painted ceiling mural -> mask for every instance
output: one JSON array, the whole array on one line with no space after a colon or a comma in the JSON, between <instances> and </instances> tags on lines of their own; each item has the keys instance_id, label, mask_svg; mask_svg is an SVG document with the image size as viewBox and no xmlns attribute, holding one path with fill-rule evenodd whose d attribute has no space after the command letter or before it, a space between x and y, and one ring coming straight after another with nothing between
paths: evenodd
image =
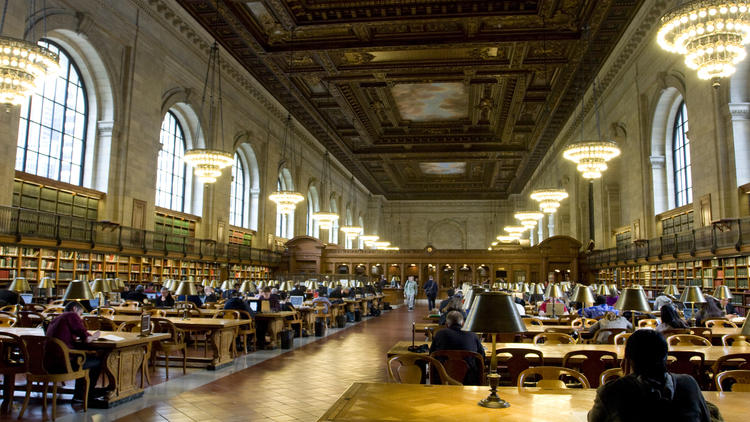
<instances>
[{"instance_id":1,"label":"painted ceiling mural","mask_svg":"<svg viewBox=\"0 0 750 422\"><path fill-rule=\"evenodd\" d=\"M521 191L577 106L580 92L587 86L645 0L412 0L408 1L329 0L176 0L270 93L370 191L390 199L502 199Z\"/></svg>"}]
</instances>

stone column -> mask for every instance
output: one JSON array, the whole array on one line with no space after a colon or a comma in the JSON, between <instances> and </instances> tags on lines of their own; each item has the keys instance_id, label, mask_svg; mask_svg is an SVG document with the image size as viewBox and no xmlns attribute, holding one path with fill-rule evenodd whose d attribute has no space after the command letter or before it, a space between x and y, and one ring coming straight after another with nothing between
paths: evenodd
<instances>
[{"instance_id":1,"label":"stone column","mask_svg":"<svg viewBox=\"0 0 750 422\"><path fill-rule=\"evenodd\" d=\"M11 206L13 193L15 172L15 164L20 111L20 107L4 105L0 104L0 145L0 151L6 163L0 172L0 205L5 206Z\"/></svg>"}]
</instances>

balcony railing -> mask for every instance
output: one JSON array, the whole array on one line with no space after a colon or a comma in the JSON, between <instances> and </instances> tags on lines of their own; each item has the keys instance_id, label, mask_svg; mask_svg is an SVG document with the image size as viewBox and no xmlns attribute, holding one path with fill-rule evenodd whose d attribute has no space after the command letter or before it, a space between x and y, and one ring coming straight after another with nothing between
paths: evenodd
<instances>
[{"instance_id":1,"label":"balcony railing","mask_svg":"<svg viewBox=\"0 0 750 422\"><path fill-rule=\"evenodd\" d=\"M241 261L258 262L273 266L281 261L281 253L242 245L219 243L213 240L195 238L126 227L114 223L93 221L81 218L12 207L0 207L0 234L16 236L18 240L25 238L52 239L58 242L69 241L88 243L92 248L98 246L115 246L121 249L137 249L146 253L150 251L172 252L198 256L202 259L219 258L226 258L230 261Z\"/></svg>"},{"instance_id":2,"label":"balcony railing","mask_svg":"<svg viewBox=\"0 0 750 422\"><path fill-rule=\"evenodd\" d=\"M709 251L713 253L720 249L733 248L738 251L745 245L750 245L750 218L728 219L715 222L708 226L681 233L663 236L654 239L640 240L615 248L592 251L586 258L587 265L600 265L655 257L662 259L669 257L676 257L680 254L689 254L694 255L699 252Z\"/></svg>"}]
</instances>

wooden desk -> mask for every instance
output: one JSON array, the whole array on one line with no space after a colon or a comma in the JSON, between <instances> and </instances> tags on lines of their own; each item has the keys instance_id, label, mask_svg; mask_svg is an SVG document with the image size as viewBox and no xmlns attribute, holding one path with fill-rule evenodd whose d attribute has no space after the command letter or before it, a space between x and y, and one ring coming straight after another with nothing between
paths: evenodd
<instances>
[{"instance_id":1,"label":"wooden desk","mask_svg":"<svg viewBox=\"0 0 750 422\"><path fill-rule=\"evenodd\" d=\"M143 308L136 308L117 306L111 306L115 311L116 314L134 315L141 315L143 312ZM207 317L211 317L222 309L209 309L197 308L201 313L201 314ZM183 311L173 308L151 308L154 309L162 309L166 310L168 316L181 316Z\"/></svg>"},{"instance_id":2,"label":"wooden desk","mask_svg":"<svg viewBox=\"0 0 750 422\"><path fill-rule=\"evenodd\" d=\"M122 338L122 340L113 341L109 340L99 340L86 344L84 348L88 350L95 350L102 353L103 371L108 381L107 387L108 391L103 400L98 400L90 403L91 407L107 408L115 406L121 403L135 399L143 395L143 390L140 385L141 378L138 374L142 367L143 360L147 358L146 354L148 343L168 339L170 335L166 333L154 334L147 337L140 337L138 333L122 332L111 332L101 331L102 335L114 335ZM41 328L2 328L0 331L18 335L25 335L44 336L45 334ZM9 378L6 382L14 382Z\"/></svg>"},{"instance_id":3,"label":"wooden desk","mask_svg":"<svg viewBox=\"0 0 750 422\"><path fill-rule=\"evenodd\" d=\"M382 293L384 296L383 300L391 305L400 305L404 303L404 294L403 289L386 287L382 289Z\"/></svg>"},{"instance_id":4,"label":"wooden desk","mask_svg":"<svg viewBox=\"0 0 750 422\"><path fill-rule=\"evenodd\" d=\"M278 312L270 312L256 313L255 316L256 321L261 320L267 321L267 331L266 331L270 338L269 348L273 349L277 347L278 339L279 334L284 330L284 319L287 317L294 316L294 312L290 311L280 311ZM259 338L257 344L262 344L264 340ZM257 323L256 328L257 330Z\"/></svg>"},{"instance_id":5,"label":"wooden desk","mask_svg":"<svg viewBox=\"0 0 750 422\"><path fill-rule=\"evenodd\" d=\"M489 409L478 406L477 402L488 395L488 386L463 386L363 383L358 382L351 385L318 421L422 421L427 422L460 420L464 422L478 421L541 422L585 421L596 395L596 389L574 389L551 393L534 393L520 392L514 387L500 387L497 394L512 405L505 409ZM750 393L731 392L727 393L705 391L704 398L718 406L726 422L746 421Z\"/></svg>"},{"instance_id":6,"label":"wooden desk","mask_svg":"<svg viewBox=\"0 0 750 422\"><path fill-rule=\"evenodd\" d=\"M623 358L625 349L625 345L593 344L577 344L541 345L526 343L497 343L497 349L506 348L521 348L538 350L542 352L544 356L545 365L560 365L565 354L571 351L582 350L590 350L611 351L617 353L619 359ZM728 354L737 353L750 353L750 347L697 346L670 346L669 351L699 351L705 354L705 365L712 365L720 357ZM410 353L407 348L411 345L411 341L399 341L387 352L387 356L392 356L395 354ZM491 354L491 343L483 343L487 357ZM417 345L426 343L430 345L430 342L416 342Z\"/></svg>"}]
</instances>

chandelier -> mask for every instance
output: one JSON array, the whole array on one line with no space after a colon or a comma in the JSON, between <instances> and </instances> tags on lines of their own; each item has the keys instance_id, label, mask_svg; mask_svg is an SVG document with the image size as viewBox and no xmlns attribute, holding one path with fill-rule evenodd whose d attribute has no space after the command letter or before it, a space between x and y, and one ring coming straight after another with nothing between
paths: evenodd
<instances>
[{"instance_id":1,"label":"chandelier","mask_svg":"<svg viewBox=\"0 0 750 422\"><path fill-rule=\"evenodd\" d=\"M520 239L522 235L527 229L526 227L522 226L506 226L505 228L504 226L504 231L508 233L508 236L514 237L516 239Z\"/></svg>"},{"instance_id":2,"label":"chandelier","mask_svg":"<svg viewBox=\"0 0 750 422\"><path fill-rule=\"evenodd\" d=\"M390 246L390 242L388 241L374 241L373 243L373 247L374 247L377 249L382 249L386 248Z\"/></svg>"},{"instance_id":3,"label":"chandelier","mask_svg":"<svg viewBox=\"0 0 750 422\"><path fill-rule=\"evenodd\" d=\"M208 93L209 123L207 140L213 139L215 144L221 144L224 137L223 130L223 117L220 55L216 40L210 48L206 77L201 102L201 116L206 102L206 97ZM222 169L231 166L234 162L233 154L218 150L207 148L195 148L184 152L183 161L194 169L194 173L199 182L206 184L215 182L221 174ZM215 127L217 118L219 122L219 142L216 142L216 132ZM219 94L215 105L214 99L215 94Z\"/></svg>"},{"instance_id":4,"label":"chandelier","mask_svg":"<svg viewBox=\"0 0 750 422\"><path fill-rule=\"evenodd\" d=\"M318 222L320 229L328 230L332 229L334 222L338 221L339 217L337 214L329 212L314 212L312 216L313 219Z\"/></svg>"},{"instance_id":5,"label":"chandelier","mask_svg":"<svg viewBox=\"0 0 750 422\"><path fill-rule=\"evenodd\" d=\"M287 215L294 212L298 203L304 200L304 197L299 192L284 190L276 191L269 196L269 200L276 203L278 212L283 215Z\"/></svg>"},{"instance_id":6,"label":"chandelier","mask_svg":"<svg viewBox=\"0 0 750 422\"><path fill-rule=\"evenodd\" d=\"M577 170L582 173L582 176L587 179L593 179L600 178L602 174L607 168L607 161L608 161L620 155L620 150L614 142L608 141L583 141L574 143L567 147L563 153L563 157L577 164Z\"/></svg>"},{"instance_id":7,"label":"chandelier","mask_svg":"<svg viewBox=\"0 0 750 422\"><path fill-rule=\"evenodd\" d=\"M514 218L520 221L522 226L528 229L533 229L536 225L539 219L544 218L544 213L537 211L522 211L514 214Z\"/></svg>"},{"instance_id":8,"label":"chandelier","mask_svg":"<svg viewBox=\"0 0 750 422\"><path fill-rule=\"evenodd\" d=\"M556 189L540 189L532 192L530 196L531 199L539 202L540 208L544 213L554 213L560 206L560 202L569 196L564 190Z\"/></svg>"},{"instance_id":9,"label":"chandelier","mask_svg":"<svg viewBox=\"0 0 750 422\"><path fill-rule=\"evenodd\" d=\"M500 235L496 237L498 241L504 243L511 243L520 239L518 237L510 235ZM493 242L492 246L497 246L497 242Z\"/></svg>"},{"instance_id":10,"label":"chandelier","mask_svg":"<svg viewBox=\"0 0 750 422\"><path fill-rule=\"evenodd\" d=\"M331 230L334 222L338 221L339 217L338 214L332 212L318 211L313 213L312 218L318 222L320 228L326 230ZM321 183L322 195L325 199L330 186L330 164L328 152L326 150L324 156L321 174Z\"/></svg>"},{"instance_id":11,"label":"chandelier","mask_svg":"<svg viewBox=\"0 0 750 422\"><path fill-rule=\"evenodd\" d=\"M746 55L744 44L750 42L750 16L746 2L707 0L691 1L673 10L661 18L662 25L657 34L657 42L664 50L685 56L685 64L691 69L697 70L698 77L703 80L731 76L736 70L735 65L744 59Z\"/></svg>"},{"instance_id":12,"label":"chandelier","mask_svg":"<svg viewBox=\"0 0 750 422\"><path fill-rule=\"evenodd\" d=\"M357 237L357 236L363 232L363 231L362 227L358 226L351 225L341 226L341 231L345 233L345 237L348 238L352 239Z\"/></svg>"},{"instance_id":13,"label":"chandelier","mask_svg":"<svg viewBox=\"0 0 750 422\"><path fill-rule=\"evenodd\" d=\"M379 239L379 236L375 235L362 235L358 237L363 241L365 245L369 247L374 247L373 243Z\"/></svg>"}]
</instances>

